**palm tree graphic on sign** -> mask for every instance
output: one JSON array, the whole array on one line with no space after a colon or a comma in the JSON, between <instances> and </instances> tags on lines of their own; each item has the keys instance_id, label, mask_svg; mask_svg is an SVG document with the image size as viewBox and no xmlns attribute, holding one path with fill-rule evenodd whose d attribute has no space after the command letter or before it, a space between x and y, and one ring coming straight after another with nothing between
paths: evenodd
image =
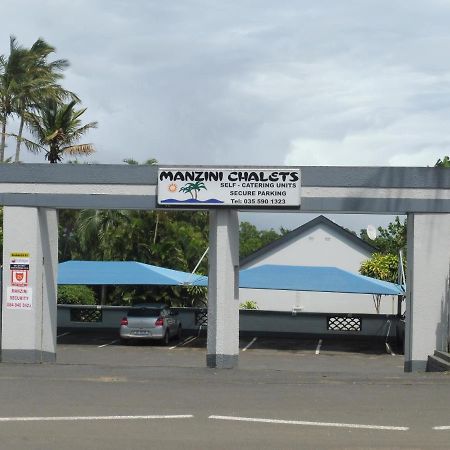
<instances>
[{"instance_id":1,"label":"palm tree graphic on sign","mask_svg":"<svg viewBox=\"0 0 450 450\"><path fill-rule=\"evenodd\" d=\"M180 192L189 193L191 196L191 198L197 200L198 192L202 189L207 190L207 189L203 182L198 181L198 182L193 183L191 182L186 184L182 187L180 188Z\"/></svg>"}]
</instances>

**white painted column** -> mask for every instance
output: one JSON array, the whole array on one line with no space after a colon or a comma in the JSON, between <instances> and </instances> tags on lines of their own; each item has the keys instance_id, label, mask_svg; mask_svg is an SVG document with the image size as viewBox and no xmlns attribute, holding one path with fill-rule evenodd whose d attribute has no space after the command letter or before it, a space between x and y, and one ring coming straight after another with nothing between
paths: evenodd
<instances>
[{"instance_id":1,"label":"white painted column","mask_svg":"<svg viewBox=\"0 0 450 450\"><path fill-rule=\"evenodd\" d=\"M237 366L239 350L239 224L237 211L225 209L226 210L213 210L209 212L210 217L209 238L210 243L209 258L208 312L207 357L207 366L214 368L231 368Z\"/></svg>"},{"instance_id":2,"label":"white painted column","mask_svg":"<svg viewBox=\"0 0 450 450\"><path fill-rule=\"evenodd\" d=\"M406 307L405 354L405 371L421 371L426 369L428 355L432 355L435 350L448 351L449 321L448 315L450 300L449 282L450 266L450 214L408 214L408 267Z\"/></svg>"},{"instance_id":3,"label":"white painted column","mask_svg":"<svg viewBox=\"0 0 450 450\"><path fill-rule=\"evenodd\" d=\"M1 344L1 361L6 362L20 362L35 363L56 361L56 327L57 309L56 305L57 283L58 243L57 210L52 209L25 207L4 207L3 230L4 234L3 257L2 323ZM14 253L22 253L26 263L29 258L29 268L26 285L13 286L18 282L12 278L11 264L14 264Z\"/></svg>"}]
</instances>

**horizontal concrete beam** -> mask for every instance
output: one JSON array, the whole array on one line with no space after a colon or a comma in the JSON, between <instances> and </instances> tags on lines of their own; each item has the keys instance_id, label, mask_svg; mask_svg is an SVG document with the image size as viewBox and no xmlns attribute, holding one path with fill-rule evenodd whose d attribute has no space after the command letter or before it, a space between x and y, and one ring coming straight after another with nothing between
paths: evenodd
<instances>
[{"instance_id":1,"label":"horizontal concrete beam","mask_svg":"<svg viewBox=\"0 0 450 450\"><path fill-rule=\"evenodd\" d=\"M155 209L156 202L157 166L109 165L10 164L0 166L0 204L11 206L36 206L60 208L127 209ZM410 212L450 212L450 170L438 168L390 167L302 167L302 199L301 212L312 212L379 213L402 214Z\"/></svg>"},{"instance_id":2,"label":"horizontal concrete beam","mask_svg":"<svg viewBox=\"0 0 450 450\"><path fill-rule=\"evenodd\" d=\"M450 174L448 169L431 167L355 167L341 166L337 167L295 166L294 169L301 168L302 186L311 187L338 187L395 188L450 189ZM6 164L0 166L0 183L29 184L83 184L156 185L158 166L142 165L112 165L94 164L90 165L58 164ZM238 168L241 166L216 166L222 168ZM198 168L215 166L185 166L180 167L187 167ZM267 166L254 166L262 169Z\"/></svg>"}]
</instances>

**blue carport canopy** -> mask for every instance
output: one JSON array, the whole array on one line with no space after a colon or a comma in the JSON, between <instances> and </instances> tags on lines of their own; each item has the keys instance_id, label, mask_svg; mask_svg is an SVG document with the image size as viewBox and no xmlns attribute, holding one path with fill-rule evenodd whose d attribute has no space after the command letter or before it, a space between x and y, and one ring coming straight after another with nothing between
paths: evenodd
<instances>
[{"instance_id":1,"label":"blue carport canopy","mask_svg":"<svg viewBox=\"0 0 450 450\"><path fill-rule=\"evenodd\" d=\"M184 285L189 284L193 277L190 273L159 267L138 262L118 261L68 261L59 264L58 279L58 284L65 285L132 285Z\"/></svg>"},{"instance_id":2,"label":"blue carport canopy","mask_svg":"<svg viewBox=\"0 0 450 450\"><path fill-rule=\"evenodd\" d=\"M256 267L240 270L240 288L306 291L366 294L393 295L404 295L404 291L400 285L379 280L350 272L334 267L309 266L271 265L264 265ZM208 280L206 276L193 275L189 273L136 262L108 261L69 261L59 264L58 284L115 285L169 285L176 286L187 285L208 286Z\"/></svg>"},{"instance_id":3,"label":"blue carport canopy","mask_svg":"<svg viewBox=\"0 0 450 450\"><path fill-rule=\"evenodd\" d=\"M375 279L334 267L310 266L270 265L263 265L240 271L240 288L287 290L344 293L367 294L394 295L404 295L404 291L400 285Z\"/></svg>"}]
</instances>

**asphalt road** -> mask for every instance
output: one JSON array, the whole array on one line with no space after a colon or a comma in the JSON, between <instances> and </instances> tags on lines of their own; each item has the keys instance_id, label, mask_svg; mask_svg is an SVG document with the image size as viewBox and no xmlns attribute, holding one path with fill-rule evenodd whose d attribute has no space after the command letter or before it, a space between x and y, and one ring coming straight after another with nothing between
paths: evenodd
<instances>
[{"instance_id":1,"label":"asphalt road","mask_svg":"<svg viewBox=\"0 0 450 450\"><path fill-rule=\"evenodd\" d=\"M0 449L70 449L276 449L450 449L450 429L433 429L437 427L450 427L450 376L446 374L403 374L403 356L387 354L382 346L352 343L306 341L257 339L249 346L252 337L242 339L239 368L230 370L214 370L205 368L204 339L200 338L166 348L155 345L120 346L112 337L64 335L60 339L57 364L29 365L0 364Z\"/></svg>"}]
</instances>

